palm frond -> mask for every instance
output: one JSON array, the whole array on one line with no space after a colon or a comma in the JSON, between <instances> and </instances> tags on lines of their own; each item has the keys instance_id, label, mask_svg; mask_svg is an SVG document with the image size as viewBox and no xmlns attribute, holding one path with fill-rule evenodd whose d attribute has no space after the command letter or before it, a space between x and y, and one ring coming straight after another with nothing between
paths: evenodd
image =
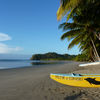
<instances>
[{"instance_id":1,"label":"palm frond","mask_svg":"<svg viewBox=\"0 0 100 100\"><path fill-rule=\"evenodd\" d=\"M64 30L62 31L71 30L74 29L72 30L83 28L84 26L84 25L77 23L62 23L64 24L60 24L59 27L60 28L61 28Z\"/></svg>"},{"instance_id":2,"label":"palm frond","mask_svg":"<svg viewBox=\"0 0 100 100\"><path fill-rule=\"evenodd\" d=\"M77 6L81 0L61 0L61 3L59 8L57 12L57 20L61 20L63 16L65 16L68 12L69 11L74 8L77 7Z\"/></svg>"},{"instance_id":3,"label":"palm frond","mask_svg":"<svg viewBox=\"0 0 100 100\"><path fill-rule=\"evenodd\" d=\"M78 36L74 38L68 46L68 49L70 49L74 46L79 44L81 39L83 38L81 37L83 36L79 35Z\"/></svg>"},{"instance_id":4,"label":"palm frond","mask_svg":"<svg viewBox=\"0 0 100 100\"><path fill-rule=\"evenodd\" d=\"M65 33L61 36L61 40L65 40L64 39L69 37L70 39L70 37L73 38L79 34L84 30L82 29L79 29L75 30L71 30Z\"/></svg>"}]
</instances>

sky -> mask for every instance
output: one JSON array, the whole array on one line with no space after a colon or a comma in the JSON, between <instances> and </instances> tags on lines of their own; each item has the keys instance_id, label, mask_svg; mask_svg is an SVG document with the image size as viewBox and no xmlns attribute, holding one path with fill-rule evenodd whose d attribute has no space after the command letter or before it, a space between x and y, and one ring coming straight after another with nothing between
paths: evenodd
<instances>
[{"instance_id":1,"label":"sky","mask_svg":"<svg viewBox=\"0 0 100 100\"><path fill-rule=\"evenodd\" d=\"M56 13L58 8L60 4L60 0L19 0L0 0L0 54L21 54L30 55L34 54L52 52L56 52L60 54L66 54L64 53L73 54L78 54L79 52L79 50L77 46L73 47L73 49L68 50L67 48L69 43L71 43L67 41L67 39L63 41L60 38L63 33L61 29L60 31L58 28L58 26L66 20L63 19L62 21L58 22L56 17Z\"/></svg>"}]
</instances>

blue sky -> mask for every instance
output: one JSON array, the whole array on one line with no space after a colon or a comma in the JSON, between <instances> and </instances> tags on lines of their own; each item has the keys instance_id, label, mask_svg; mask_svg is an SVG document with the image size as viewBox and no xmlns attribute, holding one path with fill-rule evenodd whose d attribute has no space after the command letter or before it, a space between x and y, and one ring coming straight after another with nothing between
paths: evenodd
<instances>
[{"instance_id":1,"label":"blue sky","mask_svg":"<svg viewBox=\"0 0 100 100\"><path fill-rule=\"evenodd\" d=\"M66 53L73 54L78 54L79 52L78 48L76 47L70 50L67 50L68 43L69 43L67 40L61 41L60 38L63 33L62 31L58 29L59 24L63 22L65 20L58 22L56 18L56 13L60 3L59 0L19 0L0 0L0 53L5 54L25 54L29 55L39 53L56 52L62 54Z\"/></svg>"}]
</instances>

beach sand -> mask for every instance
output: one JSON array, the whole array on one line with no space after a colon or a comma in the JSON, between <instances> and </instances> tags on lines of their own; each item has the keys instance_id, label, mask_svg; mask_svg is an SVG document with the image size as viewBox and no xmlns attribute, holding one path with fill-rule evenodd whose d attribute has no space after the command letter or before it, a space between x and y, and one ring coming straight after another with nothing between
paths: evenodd
<instances>
[{"instance_id":1,"label":"beach sand","mask_svg":"<svg viewBox=\"0 0 100 100\"><path fill-rule=\"evenodd\" d=\"M28 68L24 68L12 69L0 70L0 100L100 100L100 88L87 88L73 87L65 85L58 83L53 80L50 79L49 76L50 73L72 73L70 72L79 73L99 73L100 75L100 66L93 66L83 67L79 67L77 66L81 63L79 62L69 62L69 63L50 65L42 65L42 67L38 67L40 66L34 68L30 67Z\"/></svg>"}]
</instances>

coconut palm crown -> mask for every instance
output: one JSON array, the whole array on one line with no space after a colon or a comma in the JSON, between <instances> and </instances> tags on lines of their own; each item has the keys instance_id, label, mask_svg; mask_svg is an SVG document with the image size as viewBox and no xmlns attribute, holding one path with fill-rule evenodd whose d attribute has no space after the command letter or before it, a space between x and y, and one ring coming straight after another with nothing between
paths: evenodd
<instances>
[{"instance_id":1,"label":"coconut palm crown","mask_svg":"<svg viewBox=\"0 0 100 100\"><path fill-rule=\"evenodd\" d=\"M69 45L68 47L69 49L73 47L75 45L79 45L79 47L82 52L83 53L87 54L88 58L92 60L93 61L100 61L100 56L99 58L100 54L100 1L96 0L82 0L80 3L80 0L61 0L61 4L58 10L57 15L58 20L59 20L64 16L67 14L68 14L67 17L67 21L71 18L73 21L70 23L66 22L60 25L59 28L62 28L65 33L63 34L61 38L62 40L66 38L69 40L72 40Z\"/></svg>"}]
</instances>

